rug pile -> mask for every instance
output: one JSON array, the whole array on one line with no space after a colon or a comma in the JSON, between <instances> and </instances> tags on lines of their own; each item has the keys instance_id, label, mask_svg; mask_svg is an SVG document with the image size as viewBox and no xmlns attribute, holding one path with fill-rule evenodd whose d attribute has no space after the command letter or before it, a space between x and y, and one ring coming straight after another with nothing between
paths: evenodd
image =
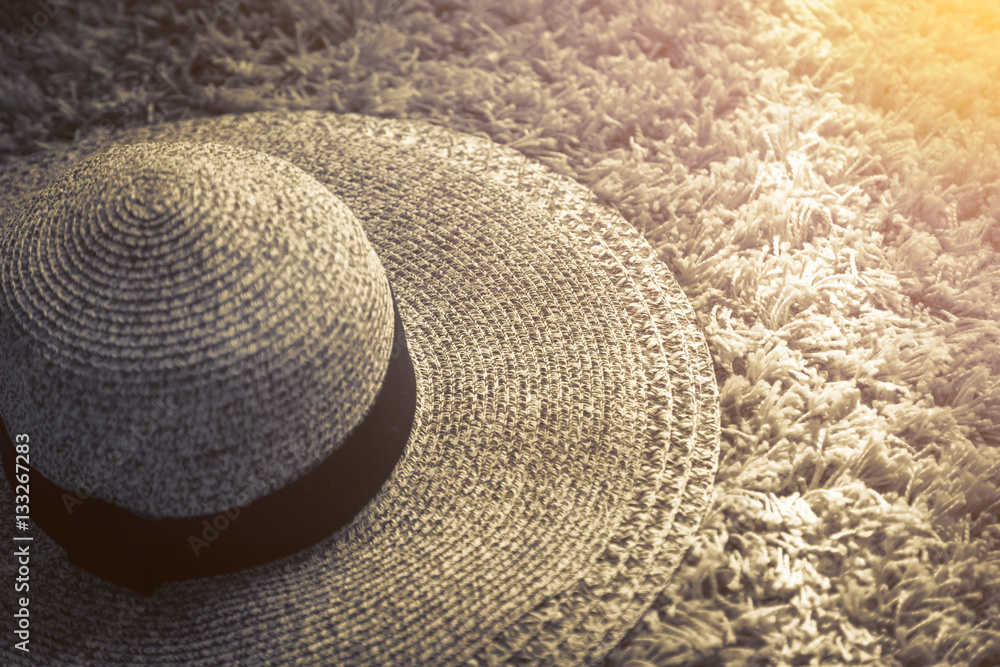
<instances>
[{"instance_id":1,"label":"rug pile","mask_svg":"<svg viewBox=\"0 0 1000 667\"><path fill-rule=\"evenodd\" d=\"M608 662L631 667L745 665L1000 665L1000 184L1000 11L994 3L951 0L687 0L427 1L229 0L214 4L177 0L133 7L107 0L67 3L17 2L0 23L0 152L34 153L52 142L165 119L248 110L313 108L427 119L503 142L589 186L645 234L675 274L698 313L712 350L722 397L723 453L712 509L670 587Z\"/></svg>"}]
</instances>

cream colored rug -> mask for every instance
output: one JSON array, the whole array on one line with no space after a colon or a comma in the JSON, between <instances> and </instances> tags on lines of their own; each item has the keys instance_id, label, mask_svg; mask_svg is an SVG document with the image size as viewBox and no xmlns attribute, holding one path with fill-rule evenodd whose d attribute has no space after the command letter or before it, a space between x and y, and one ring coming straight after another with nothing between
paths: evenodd
<instances>
[{"instance_id":1,"label":"cream colored rug","mask_svg":"<svg viewBox=\"0 0 1000 667\"><path fill-rule=\"evenodd\" d=\"M117 2L99 0L61 6L32 33L39 4L21 1L0 20L0 151L30 154L50 141L163 119L263 108L316 108L430 119L507 143L590 186L643 232L676 274L698 313L714 355L722 396L724 453L711 512L661 602L609 660L615 666L781 665L994 666L1000 664L1000 262L1000 4L970 0L764 0L408 1L331 3L326 0L163 2L121 10Z\"/></svg>"}]
</instances>

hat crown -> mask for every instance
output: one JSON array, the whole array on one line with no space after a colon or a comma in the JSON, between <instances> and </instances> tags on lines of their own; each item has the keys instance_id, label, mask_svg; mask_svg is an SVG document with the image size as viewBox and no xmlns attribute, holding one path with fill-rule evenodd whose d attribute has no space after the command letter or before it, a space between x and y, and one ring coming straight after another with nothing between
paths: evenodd
<instances>
[{"instance_id":1,"label":"hat crown","mask_svg":"<svg viewBox=\"0 0 1000 667\"><path fill-rule=\"evenodd\" d=\"M115 147L82 163L34 197L0 238L3 266L2 324L5 334L0 384L8 419L46 445L32 461L36 469L62 488L76 489L152 518L202 515L246 503L285 485L328 456L363 418L379 389L393 343L392 301L385 273L356 216L324 186L294 165L266 154L220 144L150 143Z\"/></svg>"}]
</instances>

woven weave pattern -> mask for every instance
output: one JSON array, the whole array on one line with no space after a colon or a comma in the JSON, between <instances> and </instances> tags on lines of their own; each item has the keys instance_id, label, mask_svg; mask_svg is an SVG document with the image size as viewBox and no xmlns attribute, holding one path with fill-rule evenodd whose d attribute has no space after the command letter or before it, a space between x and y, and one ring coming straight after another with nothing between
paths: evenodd
<instances>
[{"instance_id":1,"label":"woven weave pattern","mask_svg":"<svg viewBox=\"0 0 1000 667\"><path fill-rule=\"evenodd\" d=\"M115 474L94 495L152 517L196 515L222 511L284 485L326 456L363 417L380 384L391 347L391 303L383 270L356 218L329 191L293 165L269 156L228 146L164 143L117 147L94 157L39 193L4 236L18 244L4 251L5 317L17 323L36 358L7 367L30 388L32 404L4 415L51 448L39 453L34 467L65 489L77 487L76 472L89 466L139 468L142 475ZM128 439L155 406L168 406L169 417L142 429L144 443Z\"/></svg>"},{"instance_id":2,"label":"woven weave pattern","mask_svg":"<svg viewBox=\"0 0 1000 667\"><path fill-rule=\"evenodd\" d=\"M358 218L388 275L399 304L419 385L416 421L406 452L382 490L356 520L330 539L294 557L232 575L166 585L148 603L52 560L43 564L51 589L63 589L63 604L39 597L37 626L40 645L69 647L98 634L103 621L91 612L137 605L143 611L116 636L87 642L86 660L68 652L51 657L71 663L138 662L137 645L148 655L181 663L438 664L521 662L580 664L598 659L637 619L676 566L684 539L700 520L717 461L718 417L711 361L682 292L637 233L580 187L486 141L414 123L306 113L225 117L137 130L117 137L119 143L174 141L229 143L288 157L342 200ZM54 154L50 174L66 168ZM101 148L83 145L81 155Z\"/></svg>"}]
</instances>

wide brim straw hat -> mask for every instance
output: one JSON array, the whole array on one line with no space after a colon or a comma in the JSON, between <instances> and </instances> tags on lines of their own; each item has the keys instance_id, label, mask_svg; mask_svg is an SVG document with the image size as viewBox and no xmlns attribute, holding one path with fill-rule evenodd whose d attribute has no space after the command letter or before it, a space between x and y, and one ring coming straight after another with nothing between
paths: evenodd
<instances>
[{"instance_id":1,"label":"wide brim straw hat","mask_svg":"<svg viewBox=\"0 0 1000 667\"><path fill-rule=\"evenodd\" d=\"M3 664L352 665L591 664L613 648L662 592L704 515L717 466L720 415L712 361L688 300L642 235L584 187L506 147L428 123L316 112L265 113L190 120L119 132L0 165L0 345L0 411L7 434L0 491L0 541L3 545Z\"/></svg>"}]
</instances>

